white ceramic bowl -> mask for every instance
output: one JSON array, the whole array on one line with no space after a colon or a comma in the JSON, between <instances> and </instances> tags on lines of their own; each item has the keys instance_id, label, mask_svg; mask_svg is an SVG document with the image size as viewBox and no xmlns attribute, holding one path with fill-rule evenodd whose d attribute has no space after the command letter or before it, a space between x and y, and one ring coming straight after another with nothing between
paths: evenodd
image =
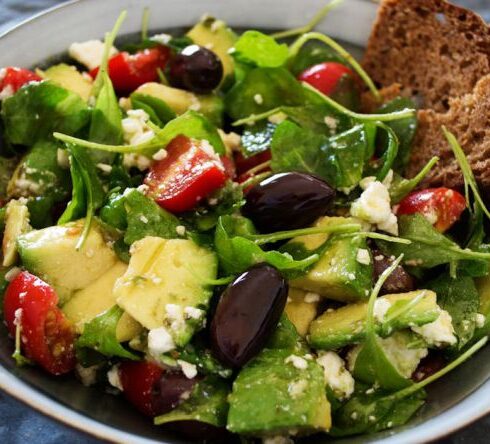
<instances>
[{"instance_id":1,"label":"white ceramic bowl","mask_svg":"<svg viewBox=\"0 0 490 444\"><path fill-rule=\"evenodd\" d=\"M303 25L324 4L324 0L82 0L67 3L39 15L21 24L0 37L0 65L32 66L45 61L50 57L65 52L70 42L102 37L111 26L122 9L128 9L128 17L121 30L121 34L139 32L143 7L148 6L151 11L150 29L157 30L193 25L204 12L218 16L234 27L275 28L289 28ZM184 441L167 434L137 413L121 398L101 393L95 389L85 388L71 378L53 378L34 368L16 368L11 358L12 344L6 340L6 332L2 324L0 328L0 388L36 409L69 425L106 440L120 443L145 444L158 442L179 443ZM490 411L490 347L487 347L471 360L429 388L429 402L409 424L399 429L374 435L345 439L338 442L420 443L434 440L468 424ZM334 37L358 46L365 44L376 13L376 5L368 0L345 0L344 4L332 12L318 29ZM332 442L326 437L314 437L311 442Z\"/></svg>"}]
</instances>

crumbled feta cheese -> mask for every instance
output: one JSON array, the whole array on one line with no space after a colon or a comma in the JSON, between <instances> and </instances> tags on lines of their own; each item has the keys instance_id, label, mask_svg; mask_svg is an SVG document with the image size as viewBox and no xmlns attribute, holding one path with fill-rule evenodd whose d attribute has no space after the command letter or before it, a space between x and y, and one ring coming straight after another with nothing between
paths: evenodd
<instances>
[{"instance_id":1,"label":"crumbled feta cheese","mask_svg":"<svg viewBox=\"0 0 490 444\"><path fill-rule=\"evenodd\" d=\"M157 152L153 154L152 158L157 161L162 160L166 158L168 154L166 150L162 148L163 149L158 150Z\"/></svg>"},{"instance_id":2,"label":"crumbled feta cheese","mask_svg":"<svg viewBox=\"0 0 490 444\"><path fill-rule=\"evenodd\" d=\"M171 34L161 33L160 34L156 34L150 37L150 40L154 41L162 45L167 45L168 43L172 38Z\"/></svg>"},{"instance_id":3,"label":"crumbled feta cheese","mask_svg":"<svg viewBox=\"0 0 490 444\"><path fill-rule=\"evenodd\" d=\"M317 362L324 370L325 381L339 399L346 399L350 397L354 390L354 380L352 376L345 367L345 363L341 357L336 353L332 351L325 352L320 352Z\"/></svg>"},{"instance_id":4,"label":"crumbled feta cheese","mask_svg":"<svg viewBox=\"0 0 490 444\"><path fill-rule=\"evenodd\" d=\"M332 134L335 133L336 130L338 125L338 120L331 116L325 116L324 118L324 122L329 129Z\"/></svg>"},{"instance_id":5,"label":"crumbled feta cheese","mask_svg":"<svg viewBox=\"0 0 490 444\"><path fill-rule=\"evenodd\" d=\"M256 104L257 103L259 105L263 104L263 98L261 94L255 94L253 98Z\"/></svg>"},{"instance_id":6,"label":"crumbled feta cheese","mask_svg":"<svg viewBox=\"0 0 490 444\"><path fill-rule=\"evenodd\" d=\"M360 248L357 250L356 261L364 265L369 265L371 262L371 260L369 252L367 249Z\"/></svg>"},{"instance_id":7,"label":"crumbled feta cheese","mask_svg":"<svg viewBox=\"0 0 490 444\"><path fill-rule=\"evenodd\" d=\"M13 324L16 326L20 326L21 324L21 320L23 311L22 308L19 308L15 310L14 315L14 319Z\"/></svg>"},{"instance_id":8,"label":"crumbled feta cheese","mask_svg":"<svg viewBox=\"0 0 490 444\"><path fill-rule=\"evenodd\" d=\"M1 90L0 95L0 100L2 101L14 95L14 90L12 86L11 85L7 85Z\"/></svg>"},{"instance_id":9,"label":"crumbled feta cheese","mask_svg":"<svg viewBox=\"0 0 490 444\"><path fill-rule=\"evenodd\" d=\"M134 153L124 154L123 160L123 164L127 169L135 167L141 171L145 171L151 166L152 160L146 156Z\"/></svg>"},{"instance_id":10,"label":"crumbled feta cheese","mask_svg":"<svg viewBox=\"0 0 490 444\"><path fill-rule=\"evenodd\" d=\"M180 236L185 236L186 231L186 227L182 225L178 225L176 228L176 233Z\"/></svg>"},{"instance_id":11,"label":"crumbled feta cheese","mask_svg":"<svg viewBox=\"0 0 490 444\"><path fill-rule=\"evenodd\" d=\"M190 363L182 360L177 360L177 362L180 366L182 370L182 371L187 378L190 379L194 378L197 374L197 369L196 365Z\"/></svg>"},{"instance_id":12,"label":"crumbled feta cheese","mask_svg":"<svg viewBox=\"0 0 490 444\"><path fill-rule=\"evenodd\" d=\"M119 364L112 366L110 370L107 373L107 377L110 384L114 387L121 391L123 391L123 387L120 379L119 368Z\"/></svg>"},{"instance_id":13,"label":"crumbled feta cheese","mask_svg":"<svg viewBox=\"0 0 490 444\"><path fill-rule=\"evenodd\" d=\"M297 398L301 396L304 392L308 386L308 381L304 379L299 380L291 382L288 386L288 391L289 395L293 398Z\"/></svg>"},{"instance_id":14,"label":"crumbled feta cheese","mask_svg":"<svg viewBox=\"0 0 490 444\"><path fill-rule=\"evenodd\" d=\"M106 174L110 174L112 170L112 166L108 164L101 163L97 163L96 166L98 168L103 172Z\"/></svg>"},{"instance_id":15,"label":"crumbled feta cheese","mask_svg":"<svg viewBox=\"0 0 490 444\"><path fill-rule=\"evenodd\" d=\"M167 304L165 307L168 322L170 323L170 329L175 332L178 332L185 328L184 309L181 305L175 304Z\"/></svg>"},{"instance_id":16,"label":"crumbled feta cheese","mask_svg":"<svg viewBox=\"0 0 490 444\"><path fill-rule=\"evenodd\" d=\"M486 319L486 318L483 314L479 313L477 313L475 317L476 326L477 328L481 328L485 325Z\"/></svg>"},{"instance_id":17,"label":"crumbled feta cheese","mask_svg":"<svg viewBox=\"0 0 490 444\"><path fill-rule=\"evenodd\" d=\"M139 220L145 224L149 223L148 222L148 218L146 216L142 215L140 215L139 219L141 219Z\"/></svg>"},{"instance_id":18,"label":"crumbled feta cheese","mask_svg":"<svg viewBox=\"0 0 490 444\"><path fill-rule=\"evenodd\" d=\"M391 234L398 235L397 217L393 214L390 204L390 196L387 187L380 182L372 179L375 178L366 178L361 181L360 185L364 190L359 198L352 203L350 210L351 215L372 224L376 224L378 228Z\"/></svg>"},{"instance_id":19,"label":"crumbled feta cheese","mask_svg":"<svg viewBox=\"0 0 490 444\"><path fill-rule=\"evenodd\" d=\"M445 310L441 310L438 318L433 322L417 327L411 327L413 331L423 337L427 344L439 347L456 344L457 340L452 323L452 319L449 313Z\"/></svg>"},{"instance_id":20,"label":"crumbled feta cheese","mask_svg":"<svg viewBox=\"0 0 490 444\"><path fill-rule=\"evenodd\" d=\"M70 167L69 157L67 151L63 149L58 148L57 151L57 163L61 168L65 169L69 169Z\"/></svg>"},{"instance_id":21,"label":"crumbled feta cheese","mask_svg":"<svg viewBox=\"0 0 490 444\"><path fill-rule=\"evenodd\" d=\"M277 124L277 125L281 123L289 117L283 112L278 112L268 117L268 120L270 123Z\"/></svg>"},{"instance_id":22,"label":"crumbled feta cheese","mask_svg":"<svg viewBox=\"0 0 490 444\"><path fill-rule=\"evenodd\" d=\"M70 57L85 66L90 70L94 69L100 65L103 57L105 43L99 40L90 40L85 42L76 42L71 44L68 51ZM109 55L110 57L118 52L116 48L112 47Z\"/></svg>"},{"instance_id":23,"label":"crumbled feta cheese","mask_svg":"<svg viewBox=\"0 0 490 444\"><path fill-rule=\"evenodd\" d=\"M376 299L374 306L374 317L377 321L381 323L383 322L386 315L391 306L391 304L386 298L382 297Z\"/></svg>"},{"instance_id":24,"label":"crumbled feta cheese","mask_svg":"<svg viewBox=\"0 0 490 444\"><path fill-rule=\"evenodd\" d=\"M97 381L97 371L100 366L96 365L88 367L84 367L77 362L75 369L76 373L78 376L82 384L87 387L94 385Z\"/></svg>"},{"instance_id":25,"label":"crumbled feta cheese","mask_svg":"<svg viewBox=\"0 0 490 444\"><path fill-rule=\"evenodd\" d=\"M285 363L292 363L294 367L298 369L303 370L307 369L308 365L307 361L303 358L299 356L295 355L291 355L285 359Z\"/></svg>"},{"instance_id":26,"label":"crumbled feta cheese","mask_svg":"<svg viewBox=\"0 0 490 444\"><path fill-rule=\"evenodd\" d=\"M158 356L174 349L175 345L172 337L168 331L165 327L161 327L154 329L150 330L148 334L148 349L150 354L154 356Z\"/></svg>"},{"instance_id":27,"label":"crumbled feta cheese","mask_svg":"<svg viewBox=\"0 0 490 444\"><path fill-rule=\"evenodd\" d=\"M311 292L307 292L304 297L304 302L309 303L314 303L320 301L320 295L316 293Z\"/></svg>"},{"instance_id":28,"label":"crumbled feta cheese","mask_svg":"<svg viewBox=\"0 0 490 444\"><path fill-rule=\"evenodd\" d=\"M227 133L220 129L218 129L218 132L224 144L228 150L233 151L240 151L241 141L241 136L238 134L234 132Z\"/></svg>"},{"instance_id":29,"label":"crumbled feta cheese","mask_svg":"<svg viewBox=\"0 0 490 444\"><path fill-rule=\"evenodd\" d=\"M131 109L127 111L127 117L122 120L123 135L125 143L132 145L136 145L144 143L150 140L154 137L154 133L147 123L149 119L149 115L144 110L138 109Z\"/></svg>"},{"instance_id":30,"label":"crumbled feta cheese","mask_svg":"<svg viewBox=\"0 0 490 444\"><path fill-rule=\"evenodd\" d=\"M195 307L189 306L188 306L184 308L184 313L187 318L192 319L198 320L202 319L205 313L204 310L199 309Z\"/></svg>"},{"instance_id":31,"label":"crumbled feta cheese","mask_svg":"<svg viewBox=\"0 0 490 444\"><path fill-rule=\"evenodd\" d=\"M118 102L120 107L121 108L125 111L127 111L131 109L132 104L130 99L125 97L121 97Z\"/></svg>"}]
</instances>

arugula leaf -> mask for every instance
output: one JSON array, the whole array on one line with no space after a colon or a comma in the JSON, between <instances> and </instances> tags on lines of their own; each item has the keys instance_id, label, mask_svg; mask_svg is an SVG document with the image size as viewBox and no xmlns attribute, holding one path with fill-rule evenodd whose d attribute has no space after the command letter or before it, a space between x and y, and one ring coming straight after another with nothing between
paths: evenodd
<instances>
[{"instance_id":1,"label":"arugula leaf","mask_svg":"<svg viewBox=\"0 0 490 444\"><path fill-rule=\"evenodd\" d=\"M132 105L134 109L142 109L150 116L150 120L159 127L162 127L171 120L176 118L175 112L162 100L152 96L134 92L130 97Z\"/></svg>"},{"instance_id":2,"label":"arugula leaf","mask_svg":"<svg viewBox=\"0 0 490 444\"><path fill-rule=\"evenodd\" d=\"M288 58L289 54L288 45L277 43L275 39L256 30L248 30L240 36L234 46L235 50L232 54L235 59L240 62L254 65L260 67L267 67L274 68L282 66Z\"/></svg>"},{"instance_id":3,"label":"arugula leaf","mask_svg":"<svg viewBox=\"0 0 490 444\"><path fill-rule=\"evenodd\" d=\"M5 136L10 143L22 145L31 146L40 140L50 138L53 131L63 132L69 135L75 133L87 124L89 117L89 110L86 104L78 94L67 90L48 81L33 82L25 86L12 96L3 101L1 113L5 127Z\"/></svg>"},{"instance_id":4,"label":"arugula leaf","mask_svg":"<svg viewBox=\"0 0 490 444\"><path fill-rule=\"evenodd\" d=\"M443 309L449 312L458 340L457 349L460 350L472 339L476 324L476 315L479 311L480 299L473 278L465 276L460 276L456 279L451 278L446 272L437 278L427 283L426 287L436 292L438 305Z\"/></svg>"},{"instance_id":5,"label":"arugula leaf","mask_svg":"<svg viewBox=\"0 0 490 444\"><path fill-rule=\"evenodd\" d=\"M136 190L132 190L124 193L124 203L127 214L127 229L124 238L125 243L129 245L147 236L155 236L170 239L178 238L176 228L181 224L178 218L160 207L153 201Z\"/></svg>"},{"instance_id":6,"label":"arugula leaf","mask_svg":"<svg viewBox=\"0 0 490 444\"><path fill-rule=\"evenodd\" d=\"M83 333L76 342L77 349L89 348L109 357L115 356L132 360L140 360L138 356L124 348L116 339L116 329L119 321L124 312L124 310L116 305L115 306L94 318L89 322L85 324Z\"/></svg>"},{"instance_id":7,"label":"arugula leaf","mask_svg":"<svg viewBox=\"0 0 490 444\"><path fill-rule=\"evenodd\" d=\"M208 376L195 386L189 398L169 412L154 418L154 425L162 425L170 422L189 421L196 421L218 427L222 427L227 423L228 403L227 399L230 391L229 385L225 381L214 376Z\"/></svg>"},{"instance_id":8,"label":"arugula leaf","mask_svg":"<svg viewBox=\"0 0 490 444\"><path fill-rule=\"evenodd\" d=\"M225 108L227 113L235 120L244 118L253 114L259 114L277 107L284 105L295 106L305 104L305 95L300 83L285 68L254 68L247 73L241 82L236 83L228 92L225 97Z\"/></svg>"},{"instance_id":9,"label":"arugula leaf","mask_svg":"<svg viewBox=\"0 0 490 444\"><path fill-rule=\"evenodd\" d=\"M387 125L393 130L397 137L399 142L398 153L393 167L395 171L402 172L407 164L408 162L411 151L411 146L418 126L418 122L416 114L409 117L388 123ZM377 112L381 114L390 113L403 110L409 108L415 109L416 107L414 102L410 98L402 97L398 97L381 106ZM381 138L385 138L385 134L381 134Z\"/></svg>"},{"instance_id":10,"label":"arugula leaf","mask_svg":"<svg viewBox=\"0 0 490 444\"><path fill-rule=\"evenodd\" d=\"M399 256L399 254L404 254L404 264L419 266L423 268L432 268L438 265L453 263L463 259L477 259L486 261L490 261L490 254L463 249L451 240L436 230L426 218L419 214L400 216L398 221L400 237L410 240L410 244L388 243L381 241L377 241L378 246L384 254Z\"/></svg>"}]
</instances>

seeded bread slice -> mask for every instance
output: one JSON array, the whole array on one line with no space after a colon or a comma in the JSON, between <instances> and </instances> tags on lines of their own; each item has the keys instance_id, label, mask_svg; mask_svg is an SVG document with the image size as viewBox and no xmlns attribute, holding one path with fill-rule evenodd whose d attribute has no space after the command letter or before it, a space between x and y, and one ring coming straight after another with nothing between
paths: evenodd
<instances>
[{"instance_id":1,"label":"seeded bread slice","mask_svg":"<svg viewBox=\"0 0 490 444\"><path fill-rule=\"evenodd\" d=\"M456 160L442 132L441 126L445 125L457 138L465 153L478 183L485 190L490 190L490 75L486 75L477 83L472 93L449 100L449 110L445 113L439 113L433 110L419 110L418 115L419 123L406 176L411 177L417 173L432 156L439 156L441 160L424 181L424 186L439 186L443 185L452 188L462 188L464 183L462 175Z\"/></svg>"},{"instance_id":2,"label":"seeded bread slice","mask_svg":"<svg viewBox=\"0 0 490 444\"><path fill-rule=\"evenodd\" d=\"M448 110L450 97L458 97L471 92L479 79L490 72L490 30L483 20L475 13L442 0L383 0L363 60L365 69L379 86L385 87L398 82L413 95L420 97L421 108L433 109L439 112Z\"/></svg>"}]
</instances>

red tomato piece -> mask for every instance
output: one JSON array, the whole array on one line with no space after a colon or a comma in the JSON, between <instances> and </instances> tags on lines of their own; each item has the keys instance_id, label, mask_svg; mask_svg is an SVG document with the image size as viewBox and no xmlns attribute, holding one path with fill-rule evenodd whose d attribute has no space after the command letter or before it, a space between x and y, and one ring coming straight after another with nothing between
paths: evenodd
<instances>
[{"instance_id":1,"label":"red tomato piece","mask_svg":"<svg viewBox=\"0 0 490 444\"><path fill-rule=\"evenodd\" d=\"M75 335L71 324L57 306L58 298L53 288L43 281L25 270L13 279L7 288L4 300L4 315L7 326L11 335L15 336L17 323L20 322L21 330L21 347L27 357L37 363L47 371L55 375L63 374L72 370L75 365L74 343Z\"/></svg>"},{"instance_id":2,"label":"red tomato piece","mask_svg":"<svg viewBox=\"0 0 490 444\"><path fill-rule=\"evenodd\" d=\"M346 75L353 75L352 70L343 64L335 62L325 62L310 67L308 68L298 75L298 80L306 82L324 94L329 95L334 92L341 78Z\"/></svg>"},{"instance_id":3,"label":"red tomato piece","mask_svg":"<svg viewBox=\"0 0 490 444\"><path fill-rule=\"evenodd\" d=\"M438 231L443 232L450 228L460 217L466 206L466 202L465 197L458 192L448 188L443 187L439 188L432 188L413 192L406 196L399 204L397 214L399 215L419 213L426 217Z\"/></svg>"},{"instance_id":4,"label":"red tomato piece","mask_svg":"<svg viewBox=\"0 0 490 444\"><path fill-rule=\"evenodd\" d=\"M156 364L148 361L127 361L120 364L119 373L124 395L139 411L148 416L155 416L159 413L156 406L154 394L157 388L157 385L161 378L164 370Z\"/></svg>"},{"instance_id":5,"label":"red tomato piece","mask_svg":"<svg viewBox=\"0 0 490 444\"><path fill-rule=\"evenodd\" d=\"M167 147L167 156L163 159L155 162L151 167L144 181L148 188L148 196L152 198L162 207L171 212L178 213L190 210L195 207L197 203L217 189L223 186L226 181L227 177L224 167L219 158L205 142L192 139L181 135L173 139Z\"/></svg>"},{"instance_id":6,"label":"red tomato piece","mask_svg":"<svg viewBox=\"0 0 490 444\"><path fill-rule=\"evenodd\" d=\"M238 176L239 175L242 175L251 169L267 161L271 160L271 153L269 149L258 154L248 157L243 156L243 154L239 152L234 152L234 158Z\"/></svg>"},{"instance_id":7,"label":"red tomato piece","mask_svg":"<svg viewBox=\"0 0 490 444\"><path fill-rule=\"evenodd\" d=\"M32 81L40 81L43 79L35 73L27 69L14 67L5 67L5 73L0 83L0 90L3 92L6 88L10 88L9 93L13 94L19 90L22 86Z\"/></svg>"},{"instance_id":8,"label":"red tomato piece","mask_svg":"<svg viewBox=\"0 0 490 444\"><path fill-rule=\"evenodd\" d=\"M233 179L236 177L236 166L234 160L230 157L225 155L221 155L220 158L223 165L228 178Z\"/></svg>"},{"instance_id":9,"label":"red tomato piece","mask_svg":"<svg viewBox=\"0 0 490 444\"><path fill-rule=\"evenodd\" d=\"M142 50L132 55L126 52L121 52L109 59L108 66L108 72L116 92L123 94L129 94L143 84L149 82L158 80L158 75L157 68L164 69L170 57L170 52L169 48L162 46ZM96 68L90 71L90 75L95 78L100 68Z\"/></svg>"}]
</instances>

